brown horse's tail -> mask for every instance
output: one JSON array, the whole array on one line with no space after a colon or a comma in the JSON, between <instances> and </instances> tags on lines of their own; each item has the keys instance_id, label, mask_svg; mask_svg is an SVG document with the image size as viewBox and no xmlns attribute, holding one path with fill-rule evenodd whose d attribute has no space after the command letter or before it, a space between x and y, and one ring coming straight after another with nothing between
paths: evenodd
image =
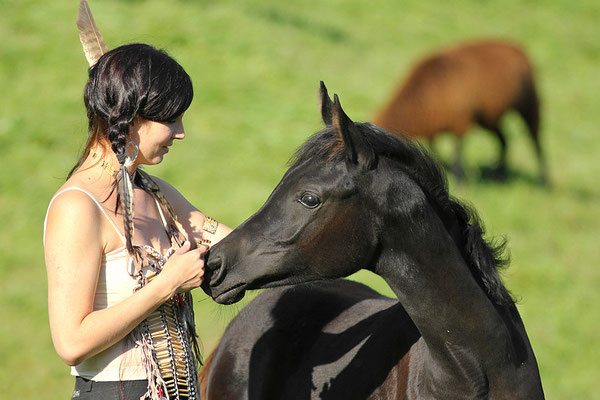
<instances>
[{"instance_id":1,"label":"brown horse's tail","mask_svg":"<svg viewBox=\"0 0 600 400\"><path fill-rule=\"evenodd\" d=\"M533 142L538 160L540 173L540 178L542 182L547 183L547 175L545 158L542 150L539 133L540 125L540 103L532 70L530 70L527 75L523 77L522 92L519 100L515 108L525 121L531 138Z\"/></svg>"},{"instance_id":2,"label":"brown horse's tail","mask_svg":"<svg viewBox=\"0 0 600 400\"><path fill-rule=\"evenodd\" d=\"M212 361L216 350L212 350L214 351L208 356L200 370L198 376L200 395L200 399L207 399L207 393L208 377Z\"/></svg>"}]
</instances>

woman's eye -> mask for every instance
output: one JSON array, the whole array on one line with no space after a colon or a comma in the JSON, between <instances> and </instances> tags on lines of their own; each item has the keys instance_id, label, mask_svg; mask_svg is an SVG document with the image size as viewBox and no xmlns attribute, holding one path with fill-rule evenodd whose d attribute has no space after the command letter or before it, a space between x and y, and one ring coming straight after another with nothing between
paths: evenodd
<instances>
[{"instance_id":1,"label":"woman's eye","mask_svg":"<svg viewBox=\"0 0 600 400\"><path fill-rule=\"evenodd\" d=\"M308 208L315 208L321 204L321 200L318 196L314 194L309 192L304 192L299 199L299 202L303 205Z\"/></svg>"}]
</instances>

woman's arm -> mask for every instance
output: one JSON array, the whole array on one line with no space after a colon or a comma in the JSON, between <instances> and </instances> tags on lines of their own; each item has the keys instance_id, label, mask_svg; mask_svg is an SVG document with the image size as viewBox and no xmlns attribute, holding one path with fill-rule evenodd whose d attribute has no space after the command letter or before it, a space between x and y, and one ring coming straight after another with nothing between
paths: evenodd
<instances>
[{"instance_id":1,"label":"woman's arm","mask_svg":"<svg viewBox=\"0 0 600 400\"><path fill-rule=\"evenodd\" d=\"M173 208L178 218L178 222L187 234L189 239L194 242L198 242L202 239L208 239L213 245L229 234L233 229L219 222L216 232L212 234L203 229L206 216L189 202L186 198L171 185L165 181L155 177L151 177L159 186L161 190Z\"/></svg>"},{"instance_id":2,"label":"woman's arm","mask_svg":"<svg viewBox=\"0 0 600 400\"><path fill-rule=\"evenodd\" d=\"M105 244L102 226L107 223L97 206L84 194L77 191L68 191L54 200L48 214L45 245L45 250L48 284L48 305L51 334L57 353L68 365L76 365L116 343L123 338L161 304L178 292L192 289L201 285L203 273L203 249L190 250L190 243L186 244L171 257L160 274L148 284L118 304L105 309L94 311L93 307L101 260Z\"/></svg>"}]
</instances>

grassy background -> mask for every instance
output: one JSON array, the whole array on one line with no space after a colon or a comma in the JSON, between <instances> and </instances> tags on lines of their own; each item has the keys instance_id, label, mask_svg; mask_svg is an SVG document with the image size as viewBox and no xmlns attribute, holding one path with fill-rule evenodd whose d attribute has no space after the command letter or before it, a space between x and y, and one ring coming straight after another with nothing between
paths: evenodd
<instances>
[{"instance_id":1,"label":"grassy background","mask_svg":"<svg viewBox=\"0 0 600 400\"><path fill-rule=\"evenodd\" d=\"M471 202L479 211L491 235L507 235L512 256L512 266L504 276L507 285L520 300L519 306L537 356L548 399L600 399L596 386L600 371L600 312L599 269L600 207L599 118L600 4L596 0L550 1L497 0L440 2L416 0L367 2L359 0L299 1L195 1L91 0L91 8L110 48L130 41L145 41L167 49L188 70L194 82L197 97L185 117L187 139L173 148L165 163L149 170L171 182L206 213L235 228L262 204L283 173L288 156L312 133L320 128L317 93L319 80L324 80L332 93L339 93L347 113L356 120L368 120L416 58L435 48L467 38L491 36L515 39L528 51L537 69L543 105L542 137L549 162L553 189L549 191L532 183L537 167L521 121L512 114L505 121L509 142L509 160L515 177L504 185L479 179L479 166L493 163L497 143L486 133L470 134L465 147L469 184L453 189L454 194ZM65 177L86 137L86 121L82 101L87 65L79 44L75 24L77 1L0 0L0 161L0 375L4 384L2 398L37 399L66 399L72 389L72 378L53 350L47 322L45 269L43 260L42 225L48 201ZM213 348L228 321L239 308L217 306L197 290L197 318L206 353ZM384 292L390 292L379 279L362 272L356 276ZM441 153L449 153L451 141L444 139Z\"/></svg>"}]
</instances>

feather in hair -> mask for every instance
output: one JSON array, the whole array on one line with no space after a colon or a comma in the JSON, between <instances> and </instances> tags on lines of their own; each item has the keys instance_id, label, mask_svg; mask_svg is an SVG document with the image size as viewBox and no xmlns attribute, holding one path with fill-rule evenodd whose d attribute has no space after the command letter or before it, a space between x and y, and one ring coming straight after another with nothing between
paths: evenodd
<instances>
[{"instance_id":1,"label":"feather in hair","mask_svg":"<svg viewBox=\"0 0 600 400\"><path fill-rule=\"evenodd\" d=\"M118 194L120 197L120 202L123 215L124 231L127 250L131 256L135 254L132 242L134 234L134 224L133 217L134 219L133 200L133 187L131 178L125 166L121 164L118 180Z\"/></svg>"},{"instance_id":2,"label":"feather in hair","mask_svg":"<svg viewBox=\"0 0 600 400\"><path fill-rule=\"evenodd\" d=\"M76 23L79 29L79 36L87 60L90 66L94 65L98 61L101 56L109 50L105 43L103 38L95 23L88 4L86 0L81 0L80 3Z\"/></svg>"}]
</instances>

